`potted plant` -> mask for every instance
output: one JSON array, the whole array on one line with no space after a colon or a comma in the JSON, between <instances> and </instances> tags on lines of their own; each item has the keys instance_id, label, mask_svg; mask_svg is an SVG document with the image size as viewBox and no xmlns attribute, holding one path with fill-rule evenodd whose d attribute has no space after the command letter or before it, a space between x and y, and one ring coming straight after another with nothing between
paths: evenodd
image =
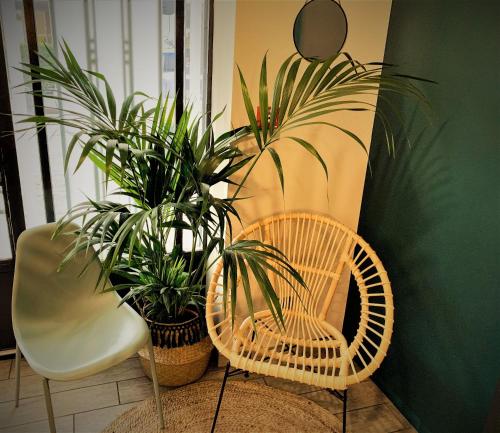
<instances>
[{"instance_id":1,"label":"potted plant","mask_svg":"<svg viewBox=\"0 0 500 433\"><path fill-rule=\"evenodd\" d=\"M213 344L205 331L205 325L202 315L204 300L202 294L203 286L189 284L189 275L186 269L186 261L176 248L171 254L164 254L165 258L161 272L157 270L153 261L149 258L147 250L142 252L144 257L135 257L129 262L114 271L129 281L123 284L127 291L122 301L131 300L136 305L150 328L154 350L156 367L159 383L168 386L179 386L197 380L206 370ZM149 354L145 348L139 351L140 361L147 375L151 378Z\"/></svg>"},{"instance_id":2,"label":"potted plant","mask_svg":"<svg viewBox=\"0 0 500 433\"><path fill-rule=\"evenodd\" d=\"M70 155L81 149L76 171L87 157L104 173L109 190L114 183L118 188L102 200L89 200L73 207L59 222L60 231L71 221L80 222L75 241L62 264L81 250L93 247L102 260L102 272L97 286L104 290L127 290L123 300L133 302L148 322L152 333L159 370L165 384L181 384L194 380L204 372L210 349L203 320L205 280L211 265L221 257L224 261L224 277L222 288L225 297L230 296L233 312L237 301L237 283L241 281L249 314L253 318L253 304L250 288L252 274L276 322L284 326L279 300L268 277L269 272L276 273L305 286L301 277L278 249L259 241L232 241L232 218L239 218L235 204L248 177L263 154L270 153L283 189L284 177L279 152L280 144L286 139L299 145L316 157L327 175L326 164L313 145L300 137L300 127L308 125L326 125L341 131L366 151L363 141L351 131L322 119L322 115L344 111L375 111L376 107L365 100L380 89L425 99L409 77L392 74L379 64L362 65L344 53L323 61L308 62L294 55L285 60L278 72L272 89L268 92L266 56L262 62L259 91L259 122L243 75L240 70L241 89L248 117L248 125L214 137L213 124L220 114L210 122L187 105L178 123L174 122L175 98L152 98L140 92L129 94L118 109L112 90L104 76L96 72L82 70L68 46L62 43L61 50L64 60L60 61L49 48L42 58L44 67L24 64L22 69L32 80L59 86L59 96L42 93L43 97L61 99L60 112L45 116L27 116L23 121L42 127L53 124L75 129L64 162L67 170ZM244 173L232 196L224 199L213 196L210 188L220 182L233 183L232 176L241 169ZM376 114L383 119L389 152L394 150L392 131L380 106ZM176 233L191 232L193 241L189 252L183 252ZM248 154L240 150L239 143L244 137L255 140L256 150ZM188 376L184 367L199 355L202 359L195 374ZM118 276L123 280L108 287L106 283L110 275ZM167 376L173 365L181 366L175 378ZM168 368L162 369L162 362L168 363Z\"/></svg>"}]
</instances>

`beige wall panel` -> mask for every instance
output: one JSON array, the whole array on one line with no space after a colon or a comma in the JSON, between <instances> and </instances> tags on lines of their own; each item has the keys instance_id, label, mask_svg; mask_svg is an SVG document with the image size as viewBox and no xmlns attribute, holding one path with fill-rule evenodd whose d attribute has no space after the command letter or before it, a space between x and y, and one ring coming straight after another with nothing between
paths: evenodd
<instances>
[{"instance_id":1,"label":"beige wall panel","mask_svg":"<svg viewBox=\"0 0 500 433\"><path fill-rule=\"evenodd\" d=\"M309 127L291 132L315 145L327 163L329 170L328 182L320 165L311 155L290 140L282 140L275 145L283 162L286 194L282 195L278 177L270 156L266 155L261 159L250 177L242 194L254 198L238 203L238 210L245 226L265 216L292 210L306 210L332 216L353 229L357 228L368 157L359 145L348 138L328 127ZM268 52L268 80L273 79L281 63L295 51L292 34L294 19L305 1L289 0L237 0L235 27L234 61L242 69L254 103L257 104L258 85L261 62L264 54ZM391 0L369 1L341 1L347 15L349 31L344 49L361 62L381 61L383 57L391 4ZM374 118L373 113L342 113L325 116L326 120L353 131L369 146ZM234 128L248 123L243 104L236 68L234 72L231 118ZM334 298L334 325L341 327L345 307L347 286L345 278ZM229 188L228 195L232 193L235 188ZM246 147L253 147L250 141ZM375 95L371 102L376 102Z\"/></svg>"}]
</instances>

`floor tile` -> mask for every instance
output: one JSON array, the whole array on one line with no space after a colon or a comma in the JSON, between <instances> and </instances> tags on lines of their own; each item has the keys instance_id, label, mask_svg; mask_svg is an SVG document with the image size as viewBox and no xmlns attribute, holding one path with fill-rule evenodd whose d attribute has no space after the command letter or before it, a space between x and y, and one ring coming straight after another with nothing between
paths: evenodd
<instances>
[{"instance_id":1,"label":"floor tile","mask_svg":"<svg viewBox=\"0 0 500 433\"><path fill-rule=\"evenodd\" d=\"M300 383L278 378L267 376L266 375L264 379L267 385L286 391L297 394L301 394L316 391L320 391L321 388L314 386Z\"/></svg>"},{"instance_id":2,"label":"floor tile","mask_svg":"<svg viewBox=\"0 0 500 433\"><path fill-rule=\"evenodd\" d=\"M68 414L75 413L97 409L119 404L116 383L110 383L73 390L53 394L53 402L55 414L61 416Z\"/></svg>"},{"instance_id":3,"label":"floor tile","mask_svg":"<svg viewBox=\"0 0 500 433\"><path fill-rule=\"evenodd\" d=\"M51 392L56 393L69 390L129 379L143 377L144 373L137 357L126 361L100 373L77 381L50 381ZM20 397L25 398L43 395L42 379L39 375L21 376ZM0 381L0 402L11 401L15 399L15 379L8 379L10 380Z\"/></svg>"},{"instance_id":4,"label":"floor tile","mask_svg":"<svg viewBox=\"0 0 500 433\"><path fill-rule=\"evenodd\" d=\"M379 405L348 412L347 417L347 426L349 433L385 433L394 432L403 428L401 424L386 404ZM342 422L342 414L336 415Z\"/></svg>"},{"instance_id":5,"label":"floor tile","mask_svg":"<svg viewBox=\"0 0 500 433\"><path fill-rule=\"evenodd\" d=\"M9 376L12 360L10 359L6 359L4 360L0 360L0 380L4 380L9 378Z\"/></svg>"},{"instance_id":6,"label":"floor tile","mask_svg":"<svg viewBox=\"0 0 500 433\"><path fill-rule=\"evenodd\" d=\"M410 431L415 431L415 430L408 420L402 415L394 404L386 397L386 404L392 412L393 414L403 426L405 430L402 430L406 433L406 429L410 429Z\"/></svg>"},{"instance_id":7,"label":"floor tile","mask_svg":"<svg viewBox=\"0 0 500 433\"><path fill-rule=\"evenodd\" d=\"M5 427L28 423L46 419L46 411L43 397L34 397L21 400L19 405L16 409L12 401L0 403L0 426Z\"/></svg>"},{"instance_id":8,"label":"floor tile","mask_svg":"<svg viewBox=\"0 0 500 433\"><path fill-rule=\"evenodd\" d=\"M17 426L13 427L9 427L6 429L0 429L0 433L50 433L49 427L48 420L44 419L45 420L32 423L24 424ZM57 433L73 433L73 415L70 415L62 417L57 417L55 421Z\"/></svg>"},{"instance_id":9,"label":"floor tile","mask_svg":"<svg viewBox=\"0 0 500 433\"><path fill-rule=\"evenodd\" d=\"M75 433L96 433L100 432L116 418L126 411L134 407L137 403L131 403L129 404L119 405L87 412L75 414Z\"/></svg>"},{"instance_id":10,"label":"floor tile","mask_svg":"<svg viewBox=\"0 0 500 433\"><path fill-rule=\"evenodd\" d=\"M144 376L139 378L123 381L118 382L118 386L119 398L120 404L123 404L140 401L150 397L153 395L153 385L151 380ZM165 387L160 387L161 392L167 391L171 388Z\"/></svg>"},{"instance_id":11,"label":"floor tile","mask_svg":"<svg viewBox=\"0 0 500 433\"><path fill-rule=\"evenodd\" d=\"M138 358L132 358L134 359L129 359L113 367L95 375L91 376L75 381L63 381L65 382L55 381L51 381L51 390L54 392L58 392L62 391L107 383L136 378L143 377L144 373L141 366Z\"/></svg>"},{"instance_id":12,"label":"floor tile","mask_svg":"<svg viewBox=\"0 0 500 433\"><path fill-rule=\"evenodd\" d=\"M111 383L56 393L52 394L52 399L55 416L63 416L74 413L102 408L118 404L118 396L116 387L116 383ZM21 399L18 409L10 402L0 403L0 426L11 426L45 419L46 414L45 402L43 396Z\"/></svg>"},{"instance_id":13,"label":"floor tile","mask_svg":"<svg viewBox=\"0 0 500 433\"><path fill-rule=\"evenodd\" d=\"M39 396L43 394L42 379L41 377L35 374L35 375L24 376L20 378L20 398L25 398ZM8 380L0 381L0 402L14 401L15 397L15 379L10 379Z\"/></svg>"},{"instance_id":14,"label":"floor tile","mask_svg":"<svg viewBox=\"0 0 500 433\"><path fill-rule=\"evenodd\" d=\"M20 376L22 377L27 376L34 375L36 374L31 368L28 364L25 359L22 359L20 363ZM15 363L13 359L12 361L12 365L10 371L10 378L14 378L15 376L15 369L14 367Z\"/></svg>"},{"instance_id":15,"label":"floor tile","mask_svg":"<svg viewBox=\"0 0 500 433\"><path fill-rule=\"evenodd\" d=\"M347 410L354 410L375 405L384 403L388 401L384 395L372 381L366 381L349 387L347 403ZM334 413L340 413L343 409L343 405L342 401L330 393L326 390L323 390L305 394L304 396L329 410Z\"/></svg>"},{"instance_id":16,"label":"floor tile","mask_svg":"<svg viewBox=\"0 0 500 433\"><path fill-rule=\"evenodd\" d=\"M134 356L123 363L101 373L78 381L64 382L50 381L55 414L60 416L57 420L58 433L78 433L97 433L123 412L145 399L153 395L152 383L143 373L138 358ZM42 393L41 378L32 371L23 359L22 366L21 391L20 407L15 409L13 403L15 382L10 360L0 361L0 433L48 433L45 404ZM371 380L349 387L348 402L348 423L352 433L416 433L412 426ZM229 380L251 380L301 395L313 401L329 410L341 420L342 402L325 390L304 384L253 374L247 379L242 375L234 376ZM209 380L222 381L224 368L212 368L199 380ZM172 388L161 387L162 393Z\"/></svg>"},{"instance_id":17,"label":"floor tile","mask_svg":"<svg viewBox=\"0 0 500 433\"><path fill-rule=\"evenodd\" d=\"M309 393L303 394L303 396L319 405L333 413L342 413L343 409L342 402L336 397L332 395L326 390L318 391ZM351 410L351 405L349 401L348 409Z\"/></svg>"}]
</instances>

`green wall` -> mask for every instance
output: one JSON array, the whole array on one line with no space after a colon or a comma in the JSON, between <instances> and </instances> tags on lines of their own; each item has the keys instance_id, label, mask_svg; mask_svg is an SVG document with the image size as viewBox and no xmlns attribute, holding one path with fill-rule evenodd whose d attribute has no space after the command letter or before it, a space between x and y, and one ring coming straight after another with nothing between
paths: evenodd
<instances>
[{"instance_id":1,"label":"green wall","mask_svg":"<svg viewBox=\"0 0 500 433\"><path fill-rule=\"evenodd\" d=\"M400 65L401 72L436 80L438 85L422 85L435 111L431 125L412 103L393 99L395 107L402 116L413 144L411 149L399 138L399 150L396 159L387 156L378 124L374 130L371 155L374 175L366 179L359 232L376 250L386 266L393 285L395 301L395 330L389 355L374 379L420 432L471 433L482 431L500 371L500 286L499 282L500 150L500 2L460 1L395 1L392 8L385 58L385 62ZM393 124L397 125L399 116L392 116Z\"/></svg>"}]
</instances>

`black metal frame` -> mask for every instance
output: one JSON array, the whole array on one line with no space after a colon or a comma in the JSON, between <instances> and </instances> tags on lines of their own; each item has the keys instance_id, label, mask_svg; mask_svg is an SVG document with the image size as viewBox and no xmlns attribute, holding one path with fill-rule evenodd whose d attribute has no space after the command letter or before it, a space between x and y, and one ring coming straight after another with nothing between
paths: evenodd
<instances>
[{"instance_id":1,"label":"black metal frame","mask_svg":"<svg viewBox=\"0 0 500 433\"><path fill-rule=\"evenodd\" d=\"M185 16L185 0L175 0L175 30L176 34L175 47L176 56L175 77L177 98L176 115L176 122L179 122L184 108L184 68L185 52L184 48ZM211 119L212 89L213 53L214 17L214 0L208 0L208 42L207 65L207 89L206 100L207 122L209 123Z\"/></svg>"},{"instance_id":2,"label":"black metal frame","mask_svg":"<svg viewBox=\"0 0 500 433\"><path fill-rule=\"evenodd\" d=\"M184 51L185 9L185 0L175 0L175 53L176 57L175 74L176 91L177 97L176 114L176 122L179 122L183 112L184 106Z\"/></svg>"},{"instance_id":3,"label":"black metal frame","mask_svg":"<svg viewBox=\"0 0 500 433\"><path fill-rule=\"evenodd\" d=\"M299 50L297 41L295 35L295 29L299 17L302 13L308 6L316 0L309 0L302 6L297 15L294 21L293 29L292 34L295 47L297 51L305 60L310 61L316 60L317 59L309 58L305 57ZM338 6L343 15L345 21L346 29L345 35L341 45L338 51L339 52L341 51L346 41L348 33L349 27L347 17L345 11L342 6L338 0L330 0ZM327 59L319 59L323 61Z\"/></svg>"},{"instance_id":4,"label":"black metal frame","mask_svg":"<svg viewBox=\"0 0 500 433\"><path fill-rule=\"evenodd\" d=\"M215 429L221 405L225 387L228 378L234 376L242 374L248 378L249 376L249 372L241 369L234 369L230 372L230 362L227 362L223 379L216 409L213 420L211 429L211 433L215 433ZM348 390L346 389L342 391L334 390L330 389L326 389L329 393L339 399L343 404L343 412L342 433L346 433L347 408Z\"/></svg>"},{"instance_id":5,"label":"black metal frame","mask_svg":"<svg viewBox=\"0 0 500 433\"><path fill-rule=\"evenodd\" d=\"M0 37L0 110L2 114L0 117L0 130L2 133L0 136L0 180L3 190L8 227L12 253L15 254L15 247L18 236L25 230L25 220L18 166L15 139L14 135L6 132L13 131L13 126L7 72L7 68L3 44L3 40ZM0 21L0 36L2 33L2 25Z\"/></svg>"},{"instance_id":6,"label":"black metal frame","mask_svg":"<svg viewBox=\"0 0 500 433\"><path fill-rule=\"evenodd\" d=\"M0 182L3 193L0 200L4 200L12 258L0 261L0 302L1 308L0 315L1 339L0 351L15 347L15 340L11 324L10 302L15 258L16 243L19 236L25 229L25 221L19 173L15 140L13 133L7 133L13 130L9 89L7 75L7 68L3 43L3 39L0 36L0 114L0 166ZM0 23L0 35L3 34L1 21Z\"/></svg>"},{"instance_id":7,"label":"black metal frame","mask_svg":"<svg viewBox=\"0 0 500 433\"><path fill-rule=\"evenodd\" d=\"M185 32L185 0L175 0L175 45L176 61L175 70L176 100L177 102L175 116L178 125L184 109L184 72L185 50L184 44ZM207 88L206 101L207 123L211 122L212 88L213 53L214 7L214 0L208 0L208 17L209 21L208 28L208 42L207 65ZM181 252L183 249L183 233L182 229L175 229L174 241L176 246L180 246ZM178 214L176 218L182 218L182 214Z\"/></svg>"},{"instance_id":8,"label":"black metal frame","mask_svg":"<svg viewBox=\"0 0 500 433\"><path fill-rule=\"evenodd\" d=\"M214 25L214 0L208 0L209 4L208 11L208 42L207 65L207 79L206 100L207 124L211 122L212 116L211 109L212 111L212 84L213 62L213 47Z\"/></svg>"},{"instance_id":9,"label":"black metal frame","mask_svg":"<svg viewBox=\"0 0 500 433\"><path fill-rule=\"evenodd\" d=\"M37 124L37 133L43 190L46 218L48 223L55 221L54 203L52 189L50 167L46 129L44 124ZM33 0L23 0L24 16L27 42L29 54L29 60L31 64L39 66L36 26L34 13ZM33 98L35 115L40 116L44 116L44 108L41 83L33 81L32 85L33 93Z\"/></svg>"},{"instance_id":10,"label":"black metal frame","mask_svg":"<svg viewBox=\"0 0 500 433\"><path fill-rule=\"evenodd\" d=\"M185 9L185 0L175 0L175 54L176 58L175 73L176 99L176 110L175 112L176 124L179 124L184 108L184 39L185 21L184 17ZM179 247L182 252L183 250L183 230L178 228L174 232L174 239L175 245ZM177 220L182 220L182 214L177 212L176 217Z\"/></svg>"}]
</instances>

